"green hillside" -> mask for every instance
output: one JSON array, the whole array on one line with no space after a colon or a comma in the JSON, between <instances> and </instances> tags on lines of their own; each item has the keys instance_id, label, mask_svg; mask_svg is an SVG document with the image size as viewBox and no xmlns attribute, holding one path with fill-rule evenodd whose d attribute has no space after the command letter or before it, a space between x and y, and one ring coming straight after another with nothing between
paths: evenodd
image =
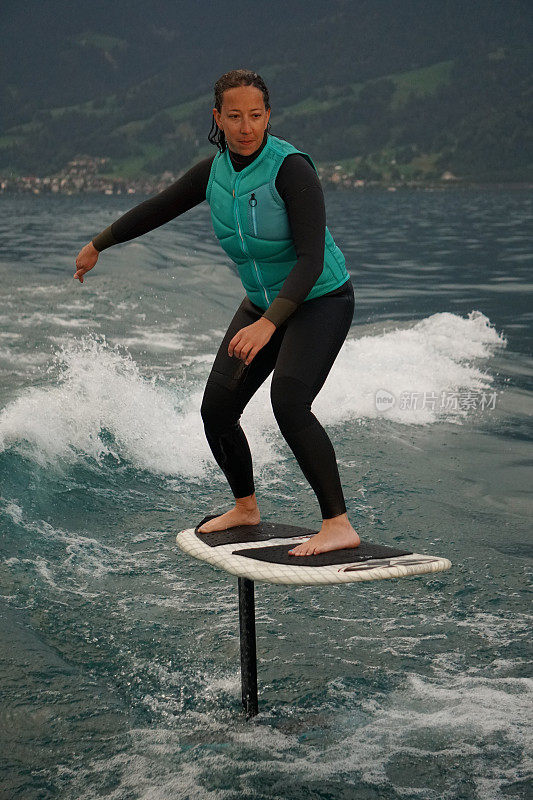
<instances>
[{"instance_id":1,"label":"green hillside","mask_svg":"<svg viewBox=\"0 0 533 800\"><path fill-rule=\"evenodd\" d=\"M294 62L266 60L256 67L271 88L271 132L310 152L318 165L334 167L360 180L438 180L446 170L464 181L533 181L533 97L530 89L531 47L522 44L518 18L507 23L504 13L480 24L465 9L462 34L432 0L403 11L404 25L383 35L379 16L365 0L346 5L336 0L329 4L318 1L312 4L323 13L298 27L297 20L276 32L267 54L275 56L278 50L294 53ZM0 135L0 177L54 175L79 154L106 159L104 177L131 180L179 173L215 150L206 139L211 126L212 94L199 48L198 9L190 8L190 26L148 27L142 38L142 19L119 20L127 5L117 0L115 22L109 22L105 33L86 26L59 40L59 50L47 50L43 76L58 62L76 64L78 103L73 103L65 72L56 73L63 83L22 81L25 68L35 72L38 55L30 50L21 57L20 75L6 58L8 80L2 87L6 124ZM318 35L312 60L307 39L311 32ZM218 57L213 50L208 72L211 76ZM80 73L80 56L93 66ZM321 49L327 41L334 43L321 60ZM390 68L409 60L413 68ZM23 35L33 35L26 20ZM263 27L271 24L264 8ZM172 3L165 6L168 15L174 14ZM514 44L494 44L506 38ZM249 30L240 18L234 23ZM454 50L454 57L438 58Z\"/></svg>"}]
</instances>

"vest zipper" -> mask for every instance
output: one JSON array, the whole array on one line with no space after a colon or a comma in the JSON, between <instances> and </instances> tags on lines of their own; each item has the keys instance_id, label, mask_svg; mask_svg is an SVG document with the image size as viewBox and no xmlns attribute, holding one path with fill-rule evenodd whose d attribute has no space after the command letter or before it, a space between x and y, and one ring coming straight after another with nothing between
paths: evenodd
<instances>
[{"instance_id":1,"label":"vest zipper","mask_svg":"<svg viewBox=\"0 0 533 800\"><path fill-rule=\"evenodd\" d=\"M252 193L249 203L251 207L252 224L253 226L254 233L257 237L257 229L256 212L257 200L254 193Z\"/></svg>"},{"instance_id":2,"label":"vest zipper","mask_svg":"<svg viewBox=\"0 0 533 800\"><path fill-rule=\"evenodd\" d=\"M245 255L252 260L258 281L264 293L267 305L269 305L269 301L266 289L261 279L261 276L259 270L255 261L247 250L242 234L238 209L238 203L235 191L238 185L239 180L239 176L237 176L233 191L234 203L234 211L240 238L241 238L242 248Z\"/></svg>"}]
</instances>

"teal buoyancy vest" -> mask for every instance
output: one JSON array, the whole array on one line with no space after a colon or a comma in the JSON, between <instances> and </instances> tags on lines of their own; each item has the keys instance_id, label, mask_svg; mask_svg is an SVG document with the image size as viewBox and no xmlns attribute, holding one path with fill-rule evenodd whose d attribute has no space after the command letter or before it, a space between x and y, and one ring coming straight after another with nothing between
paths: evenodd
<instances>
[{"instance_id":1,"label":"teal buoyancy vest","mask_svg":"<svg viewBox=\"0 0 533 800\"><path fill-rule=\"evenodd\" d=\"M250 300L265 311L278 294L287 276L298 261L285 204L275 187L276 176L285 156L300 152L317 172L316 168L309 155L300 151L287 141L269 134L265 146L256 159L239 172L234 170L227 148L214 157L206 192L215 233L223 249L236 265L245 290ZM344 258L326 225L325 234L324 265L322 272L305 299L318 297L339 287L349 278Z\"/></svg>"}]
</instances>

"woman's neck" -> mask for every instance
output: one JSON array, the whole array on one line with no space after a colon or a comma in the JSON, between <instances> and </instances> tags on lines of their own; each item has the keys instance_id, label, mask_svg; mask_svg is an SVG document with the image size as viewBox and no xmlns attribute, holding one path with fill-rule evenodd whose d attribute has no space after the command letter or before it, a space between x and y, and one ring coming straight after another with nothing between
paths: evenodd
<instances>
[{"instance_id":1,"label":"woman's neck","mask_svg":"<svg viewBox=\"0 0 533 800\"><path fill-rule=\"evenodd\" d=\"M245 155L240 154L233 151L228 147L228 151L233 167L236 171L240 171L254 161L263 149L266 144L268 137L267 131L265 129L263 140L259 148L251 154Z\"/></svg>"}]
</instances>

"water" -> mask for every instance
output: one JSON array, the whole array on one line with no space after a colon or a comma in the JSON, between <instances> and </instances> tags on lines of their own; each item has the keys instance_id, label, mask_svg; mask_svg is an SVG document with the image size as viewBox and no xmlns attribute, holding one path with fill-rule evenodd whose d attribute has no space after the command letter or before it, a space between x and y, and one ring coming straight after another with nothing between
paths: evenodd
<instances>
[{"instance_id":1,"label":"water","mask_svg":"<svg viewBox=\"0 0 533 800\"><path fill-rule=\"evenodd\" d=\"M364 539L451 558L452 570L431 576L330 587L256 585L259 715L247 722L241 713L236 579L178 551L174 534L230 503L230 492L207 447L199 411L203 388L220 339L245 292L214 237L205 204L138 240L106 250L83 284L73 280L75 254L86 241L142 198L1 196L0 416L1 630L5 645L1 671L2 798L134 800L268 798L491 800L526 797L532 766L527 724L532 692L526 591L531 552L531 303L531 194L525 191L412 191L326 194L328 225L347 258L355 289L356 309L351 332L313 408L334 441L351 520ZM258 497L264 519L319 527L319 505L278 430L271 410L267 381L244 411L243 422L253 453ZM376 395L390 399L383 411L376 408Z\"/></svg>"}]
</instances>

